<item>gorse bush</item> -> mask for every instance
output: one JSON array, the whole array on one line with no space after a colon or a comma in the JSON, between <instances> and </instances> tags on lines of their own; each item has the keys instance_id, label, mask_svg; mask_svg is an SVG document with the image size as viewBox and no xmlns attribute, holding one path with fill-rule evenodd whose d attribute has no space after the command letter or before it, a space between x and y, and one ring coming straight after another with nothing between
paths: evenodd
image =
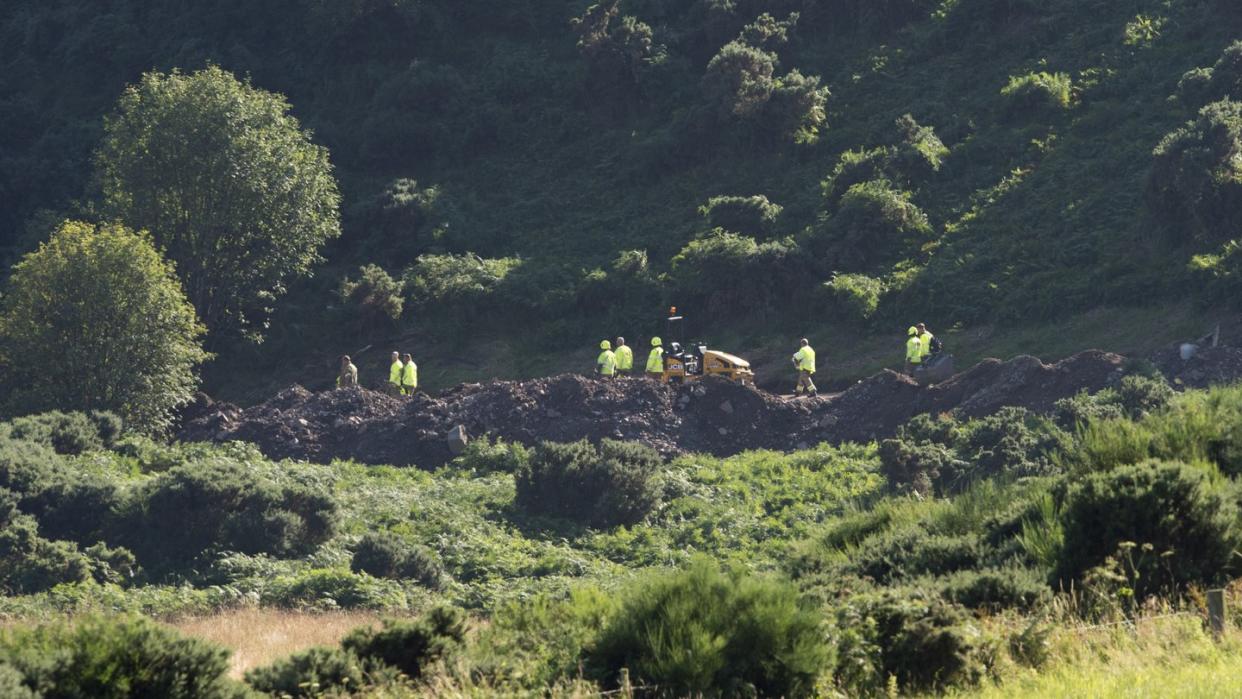
<instances>
[{"instance_id":1,"label":"gorse bush","mask_svg":"<svg viewBox=\"0 0 1242 699\"><path fill-rule=\"evenodd\" d=\"M611 618L589 656L590 666L604 680L614 682L621 668L628 668L633 678L659 685L668 695L721 697L745 695L799 697L810 696L818 675L832 657L818 616L800 605L795 588L788 583L724 571L705 559L696 559L686 570L643 578L630 585L620 610Z\"/></svg>"},{"instance_id":2,"label":"gorse bush","mask_svg":"<svg viewBox=\"0 0 1242 699\"><path fill-rule=\"evenodd\" d=\"M806 283L813 283L814 278L809 261L796 244L788 239L759 242L752 238L717 229L689 243L670 262L676 275L676 289L683 296L697 304L709 317L726 317L737 314L738 310L759 311L769 308L790 297ZM719 283L723 279L730 279L730 284Z\"/></svg>"},{"instance_id":3,"label":"gorse bush","mask_svg":"<svg viewBox=\"0 0 1242 699\"><path fill-rule=\"evenodd\" d=\"M353 631L340 642L343 648L359 657L396 668L410 678L419 678L427 666L434 662L447 658L461 646L466 634L466 618L461 610L450 607L436 607L415 621L386 621L380 629L360 628Z\"/></svg>"},{"instance_id":4,"label":"gorse bush","mask_svg":"<svg viewBox=\"0 0 1242 699\"><path fill-rule=\"evenodd\" d=\"M660 490L657 480L662 460L656 451L642 444L604 440L597 447L585 441L564 444L543 442L536 447L528 464L524 464L515 474L517 506L533 514L557 516L598 527L637 523L660 502Z\"/></svg>"},{"instance_id":5,"label":"gorse bush","mask_svg":"<svg viewBox=\"0 0 1242 699\"><path fill-rule=\"evenodd\" d=\"M22 676L22 683L40 696L104 699L122 699L132 697L158 697L170 699L241 699L252 695L241 686L227 679L228 652L203 640L185 637L157 623L140 617L104 618L90 617L24 629L9 629L0 634L0 663L6 663Z\"/></svg>"},{"instance_id":6,"label":"gorse bush","mask_svg":"<svg viewBox=\"0 0 1242 699\"><path fill-rule=\"evenodd\" d=\"M246 682L255 689L268 695L296 699L320 697L334 690L346 692L363 688L366 683L363 661L353 654L339 648L312 647L269 665L248 670L245 675Z\"/></svg>"},{"instance_id":7,"label":"gorse bush","mask_svg":"<svg viewBox=\"0 0 1242 699\"><path fill-rule=\"evenodd\" d=\"M363 265L359 271L359 278L355 280L347 278L342 281L340 289L340 296L347 306L352 326L368 335L377 329L388 327L400 319L404 305L404 282L393 278L378 265Z\"/></svg>"},{"instance_id":8,"label":"gorse bush","mask_svg":"<svg viewBox=\"0 0 1242 699\"><path fill-rule=\"evenodd\" d=\"M158 476L136 492L124 515L125 538L146 565L177 565L190 562L209 550L229 550L244 553L267 553L279 556L294 556L309 553L333 534L336 520L336 503L329 496L302 485L278 485L231 461L213 458L178 467Z\"/></svg>"},{"instance_id":9,"label":"gorse bush","mask_svg":"<svg viewBox=\"0 0 1242 699\"><path fill-rule=\"evenodd\" d=\"M887 289L883 280L860 274L838 274L824 284L847 311L849 317L866 320L872 317L878 310L881 298Z\"/></svg>"},{"instance_id":10,"label":"gorse bush","mask_svg":"<svg viewBox=\"0 0 1242 699\"><path fill-rule=\"evenodd\" d=\"M1236 503L1227 488L1213 480L1205 468L1173 462L1149 461L1087 476L1070 490L1063 514L1064 540L1055 574L1064 584L1080 579L1089 569L1101 565L1124 542L1150 546L1154 554L1139 561L1135 593L1141 599L1150 594L1172 591L1188 584L1213 584L1227 577L1233 568L1234 549L1238 544Z\"/></svg>"},{"instance_id":11,"label":"gorse bush","mask_svg":"<svg viewBox=\"0 0 1242 699\"><path fill-rule=\"evenodd\" d=\"M1001 91L1001 95L1006 98L1007 113L1011 116L1027 115L1048 108L1060 110L1071 106L1073 84L1069 75L1064 73L1049 73L1040 71L1019 76L1012 76L1007 84Z\"/></svg>"},{"instance_id":12,"label":"gorse bush","mask_svg":"<svg viewBox=\"0 0 1242 699\"><path fill-rule=\"evenodd\" d=\"M911 194L898 188L887 180L879 179L852 185L841 198L838 212L827 221L826 230L818 231L812 239L811 251L825 254L844 270L858 272L881 267L895 261L900 252L908 246L930 238L933 231L926 214L912 200Z\"/></svg>"},{"instance_id":13,"label":"gorse bush","mask_svg":"<svg viewBox=\"0 0 1242 699\"><path fill-rule=\"evenodd\" d=\"M45 413L17 418L8 423L0 424L0 430L4 430L6 424L8 433L12 438L49 445L59 454L76 455L89 451L102 449L114 442L121 429L120 418L109 412L95 412L88 414L78 412L66 413L53 411Z\"/></svg>"},{"instance_id":14,"label":"gorse bush","mask_svg":"<svg viewBox=\"0 0 1242 699\"><path fill-rule=\"evenodd\" d=\"M1225 99L1242 100L1242 41L1235 41L1226 48L1213 66L1193 69L1184 74L1178 84L1178 93L1187 105L1196 109L1210 102Z\"/></svg>"},{"instance_id":15,"label":"gorse bush","mask_svg":"<svg viewBox=\"0 0 1242 699\"><path fill-rule=\"evenodd\" d=\"M765 195L747 196L718 196L710 198L707 203L699 208L699 213L707 219L710 226L752 237L761 237L771 233L783 207L769 201Z\"/></svg>"},{"instance_id":16,"label":"gorse bush","mask_svg":"<svg viewBox=\"0 0 1242 699\"><path fill-rule=\"evenodd\" d=\"M836 616L838 644L837 680L853 693L874 694L884 691L890 677L894 678L900 690L914 692L973 685L983 677L987 653L973 620L960 606L916 592L890 591L873 596L859 596L840 607Z\"/></svg>"},{"instance_id":17,"label":"gorse bush","mask_svg":"<svg viewBox=\"0 0 1242 699\"><path fill-rule=\"evenodd\" d=\"M431 589L438 589L443 585L444 571L432 552L424 547L406 544L391 535L371 533L364 536L355 548L350 567L355 572L365 572L373 576L394 579L412 579Z\"/></svg>"},{"instance_id":18,"label":"gorse bush","mask_svg":"<svg viewBox=\"0 0 1242 699\"><path fill-rule=\"evenodd\" d=\"M529 462L531 450L519 442L508 442L498 438L494 441L486 435L470 440L461 454L452 461L453 466L481 474L495 472L514 473Z\"/></svg>"},{"instance_id":19,"label":"gorse bush","mask_svg":"<svg viewBox=\"0 0 1242 699\"><path fill-rule=\"evenodd\" d=\"M1242 147L1242 102L1223 100L1205 106L1194 120L1165 136L1154 150L1152 166L1148 179L1146 197L1149 210L1159 219L1170 224L1167 230L1181 243L1220 244L1235 237L1237 220L1242 213L1242 165L1235 156Z\"/></svg>"}]
</instances>

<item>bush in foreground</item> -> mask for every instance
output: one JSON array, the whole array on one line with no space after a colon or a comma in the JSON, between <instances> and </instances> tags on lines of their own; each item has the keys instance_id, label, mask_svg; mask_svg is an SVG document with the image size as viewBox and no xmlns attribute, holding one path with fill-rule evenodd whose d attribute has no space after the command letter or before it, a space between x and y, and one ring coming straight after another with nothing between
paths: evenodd
<instances>
[{"instance_id":1,"label":"bush in foreground","mask_svg":"<svg viewBox=\"0 0 1242 699\"><path fill-rule=\"evenodd\" d=\"M708 560L698 559L685 570L646 578L631 587L619 612L609 621L589 659L601 679L614 680L622 668L628 668L632 677L658 685L674 696L773 696L798 697L811 695L818 674L827 666L831 654L818 616L800 605L796 589L788 583L724 571Z\"/></svg>"},{"instance_id":2,"label":"bush in foreground","mask_svg":"<svg viewBox=\"0 0 1242 699\"><path fill-rule=\"evenodd\" d=\"M228 652L205 641L189 638L145 618L130 617L117 619L87 618L23 629L12 629L0 634L0 666L5 663L22 676L24 686L45 697L108 699L127 699L133 697L158 697L162 699L241 699L250 695L243 687L227 679Z\"/></svg>"},{"instance_id":3,"label":"bush in foreground","mask_svg":"<svg viewBox=\"0 0 1242 699\"><path fill-rule=\"evenodd\" d=\"M1136 574L1133 587L1138 598L1195 583L1214 583L1228 575L1238 541L1236 528L1237 508L1233 500L1202 468L1175 462L1150 461L1089 475L1070 491L1063 516L1064 538L1055 575L1065 582L1080 580L1087 571L1104 563L1124 542L1150 546L1152 554L1132 561Z\"/></svg>"},{"instance_id":4,"label":"bush in foreground","mask_svg":"<svg viewBox=\"0 0 1242 699\"><path fill-rule=\"evenodd\" d=\"M985 651L979 630L974 626L970 615L957 605L915 592L887 591L873 597L858 596L839 609L837 615L839 658L836 677L853 695L881 693L891 676L902 691L917 692L976 684L983 675Z\"/></svg>"}]
</instances>

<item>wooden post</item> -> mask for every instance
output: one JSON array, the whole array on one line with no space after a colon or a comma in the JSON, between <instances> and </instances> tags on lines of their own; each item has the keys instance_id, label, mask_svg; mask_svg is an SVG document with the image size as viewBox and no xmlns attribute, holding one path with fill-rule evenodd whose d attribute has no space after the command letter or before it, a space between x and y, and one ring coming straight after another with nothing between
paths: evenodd
<instances>
[{"instance_id":1,"label":"wooden post","mask_svg":"<svg viewBox=\"0 0 1242 699\"><path fill-rule=\"evenodd\" d=\"M1215 589L1207 591L1207 596L1208 614L1210 627L1214 636L1218 638L1224 634L1226 623L1226 609L1224 591L1223 589Z\"/></svg>"}]
</instances>

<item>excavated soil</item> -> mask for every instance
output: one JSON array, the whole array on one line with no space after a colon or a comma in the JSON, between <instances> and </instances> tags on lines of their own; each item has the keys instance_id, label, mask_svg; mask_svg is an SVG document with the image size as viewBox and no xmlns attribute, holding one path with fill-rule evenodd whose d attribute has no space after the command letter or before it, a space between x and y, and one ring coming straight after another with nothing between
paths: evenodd
<instances>
[{"instance_id":1,"label":"excavated soil","mask_svg":"<svg viewBox=\"0 0 1242 699\"><path fill-rule=\"evenodd\" d=\"M825 442L863 441L887 436L916 414L954 411L966 417L983 416L1005 406L1020 406L1047 413L1057 400L1084 390L1097 392L1120 378L1125 357L1089 350L1051 365L1025 355L1007 361L987 360L935 386L921 387L905 376L886 370L830 397L787 399L713 377L692 386L670 387L635 377L613 381L568 374L523 382L505 381L461 385L437 395L401 399L359 388L314 393L295 385L262 404L246 409L200 397L183 418L182 441L249 441L270 457L326 462L333 459L434 468L452 458L447 436L459 424L471 437L485 434L526 443L609 438L642 441L668 455L698 451L724 456L750 449L792 449ZM1164 353L1151 360L1184 386L1197 386L1242 378L1242 349L1218 348L1204 351L1189 363Z\"/></svg>"}]
</instances>

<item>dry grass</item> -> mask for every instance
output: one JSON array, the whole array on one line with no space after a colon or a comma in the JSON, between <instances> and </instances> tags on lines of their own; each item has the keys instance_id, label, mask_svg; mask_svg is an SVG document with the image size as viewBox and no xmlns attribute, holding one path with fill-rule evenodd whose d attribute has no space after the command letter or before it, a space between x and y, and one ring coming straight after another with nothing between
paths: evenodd
<instances>
[{"instance_id":1,"label":"dry grass","mask_svg":"<svg viewBox=\"0 0 1242 699\"><path fill-rule=\"evenodd\" d=\"M242 609L222 613L207 617L182 619L171 624L183 633L215 642L232 651L230 676L240 679L246 670L264 665L309 647L334 645L347 633L357 627L377 625L378 617L372 613L356 612L313 613L264 609Z\"/></svg>"}]
</instances>

